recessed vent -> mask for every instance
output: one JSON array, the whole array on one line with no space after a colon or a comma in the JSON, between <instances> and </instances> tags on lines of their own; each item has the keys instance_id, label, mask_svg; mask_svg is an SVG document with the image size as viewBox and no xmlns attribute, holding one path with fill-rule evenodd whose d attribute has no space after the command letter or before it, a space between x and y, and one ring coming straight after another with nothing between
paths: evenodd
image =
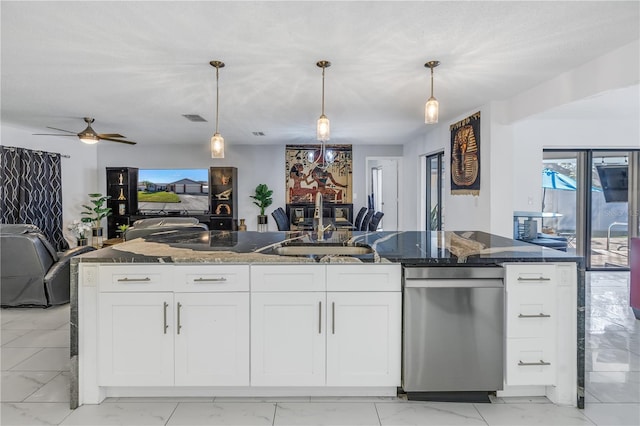
<instances>
[{"instance_id":1,"label":"recessed vent","mask_svg":"<svg viewBox=\"0 0 640 426\"><path fill-rule=\"evenodd\" d=\"M183 114L183 118L184 117L193 122L205 122L208 120L206 120L202 117L200 115L194 114Z\"/></svg>"},{"instance_id":2,"label":"recessed vent","mask_svg":"<svg viewBox=\"0 0 640 426\"><path fill-rule=\"evenodd\" d=\"M265 136L264 132L260 131L255 131L251 133L255 136Z\"/></svg>"}]
</instances>

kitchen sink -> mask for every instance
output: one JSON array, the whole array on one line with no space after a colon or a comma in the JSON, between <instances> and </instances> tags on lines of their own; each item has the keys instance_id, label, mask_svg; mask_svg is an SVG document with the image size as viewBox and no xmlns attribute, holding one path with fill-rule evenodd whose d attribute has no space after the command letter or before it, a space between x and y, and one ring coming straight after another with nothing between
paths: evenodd
<instances>
[{"instance_id":1,"label":"kitchen sink","mask_svg":"<svg viewBox=\"0 0 640 426\"><path fill-rule=\"evenodd\" d=\"M284 256L322 256L329 255L352 256L365 255L373 253L374 251L370 246L350 246L323 244L311 244L307 245L291 245L275 248L273 253Z\"/></svg>"}]
</instances>

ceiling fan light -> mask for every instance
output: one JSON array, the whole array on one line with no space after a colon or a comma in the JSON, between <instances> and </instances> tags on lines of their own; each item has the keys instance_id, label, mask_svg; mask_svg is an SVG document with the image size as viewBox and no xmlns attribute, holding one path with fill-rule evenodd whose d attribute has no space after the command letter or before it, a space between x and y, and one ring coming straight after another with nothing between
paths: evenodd
<instances>
[{"instance_id":1,"label":"ceiling fan light","mask_svg":"<svg viewBox=\"0 0 640 426\"><path fill-rule=\"evenodd\" d=\"M211 158L224 158L224 139L219 133L215 133L211 139Z\"/></svg>"},{"instance_id":2,"label":"ceiling fan light","mask_svg":"<svg viewBox=\"0 0 640 426\"><path fill-rule=\"evenodd\" d=\"M317 121L317 140L324 142L330 139L330 121L323 113Z\"/></svg>"},{"instance_id":3,"label":"ceiling fan light","mask_svg":"<svg viewBox=\"0 0 640 426\"><path fill-rule=\"evenodd\" d=\"M425 107L425 124L434 124L438 123L439 108L439 104L436 98L432 96L427 100Z\"/></svg>"},{"instance_id":4,"label":"ceiling fan light","mask_svg":"<svg viewBox=\"0 0 640 426\"><path fill-rule=\"evenodd\" d=\"M81 133L80 135L79 133L79 138L83 143L88 144L96 144L99 140L99 139L96 134L86 133Z\"/></svg>"}]
</instances>

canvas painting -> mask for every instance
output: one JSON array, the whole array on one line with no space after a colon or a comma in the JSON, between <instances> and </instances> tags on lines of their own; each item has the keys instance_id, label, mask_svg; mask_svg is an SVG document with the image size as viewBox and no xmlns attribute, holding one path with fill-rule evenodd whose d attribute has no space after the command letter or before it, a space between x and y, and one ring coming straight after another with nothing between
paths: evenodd
<instances>
[{"instance_id":1,"label":"canvas painting","mask_svg":"<svg viewBox=\"0 0 640 426\"><path fill-rule=\"evenodd\" d=\"M450 126L451 138L451 195L479 195L480 185L480 112L478 112Z\"/></svg>"}]
</instances>

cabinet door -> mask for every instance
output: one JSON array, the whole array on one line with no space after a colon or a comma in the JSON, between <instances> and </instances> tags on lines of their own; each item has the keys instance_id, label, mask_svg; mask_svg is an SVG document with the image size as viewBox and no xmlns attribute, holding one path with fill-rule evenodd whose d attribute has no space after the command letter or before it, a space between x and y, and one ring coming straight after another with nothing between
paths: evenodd
<instances>
[{"instance_id":1,"label":"cabinet door","mask_svg":"<svg viewBox=\"0 0 640 426\"><path fill-rule=\"evenodd\" d=\"M98 384L102 386L158 386L173 385L174 365L173 295L169 293L101 293L99 298L98 375Z\"/></svg>"},{"instance_id":2,"label":"cabinet door","mask_svg":"<svg viewBox=\"0 0 640 426\"><path fill-rule=\"evenodd\" d=\"M176 316L175 339L175 384L195 386L249 386L249 293L180 293L175 295Z\"/></svg>"},{"instance_id":3,"label":"cabinet door","mask_svg":"<svg viewBox=\"0 0 640 426\"><path fill-rule=\"evenodd\" d=\"M401 292L394 292L365 293L361 292L343 292L339 293L329 292L327 296L327 386L400 386L401 350Z\"/></svg>"},{"instance_id":4,"label":"cabinet door","mask_svg":"<svg viewBox=\"0 0 640 426\"><path fill-rule=\"evenodd\" d=\"M325 301L326 297L324 292L308 292L292 293L283 292L279 293L255 293L251 295L251 386L325 386L325 330L326 326L325 309Z\"/></svg>"}]
</instances>

